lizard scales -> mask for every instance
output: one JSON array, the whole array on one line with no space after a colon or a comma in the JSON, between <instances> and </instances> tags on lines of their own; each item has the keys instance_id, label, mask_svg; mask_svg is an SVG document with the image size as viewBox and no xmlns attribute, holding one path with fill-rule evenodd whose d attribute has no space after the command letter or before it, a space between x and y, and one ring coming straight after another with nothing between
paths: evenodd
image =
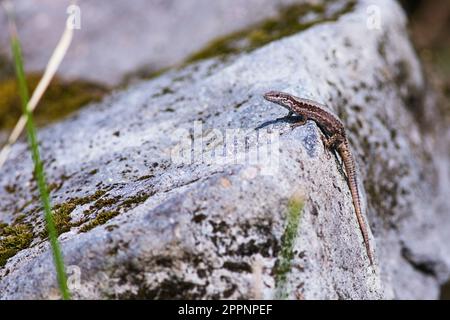
<instances>
[{"instance_id":1,"label":"lizard scales","mask_svg":"<svg viewBox=\"0 0 450 320\"><path fill-rule=\"evenodd\" d=\"M350 150L348 141L346 137L345 129L341 121L337 119L334 115L324 110L324 106L311 100L296 97L289 94L277 91L270 91L264 95L264 98L269 101L280 105L288 110L288 116L295 114L303 118L293 126L303 125L308 120L313 120L319 127L325 135L323 139L326 148L332 150L336 150L343 161L347 177L347 181L352 197L357 219L362 235L369 260L371 265L373 264L373 257L371 249L366 225L361 210L361 203L359 194L355 169L355 164Z\"/></svg>"}]
</instances>

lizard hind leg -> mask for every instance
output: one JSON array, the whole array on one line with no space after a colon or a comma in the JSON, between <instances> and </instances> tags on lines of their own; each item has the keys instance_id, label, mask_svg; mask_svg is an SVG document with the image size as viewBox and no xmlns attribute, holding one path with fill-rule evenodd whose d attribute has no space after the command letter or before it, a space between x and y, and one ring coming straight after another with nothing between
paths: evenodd
<instances>
[{"instance_id":1,"label":"lizard hind leg","mask_svg":"<svg viewBox=\"0 0 450 320\"><path fill-rule=\"evenodd\" d=\"M321 139L324 145L324 148L327 155L327 158L330 159L331 157L330 151L332 151L335 144L337 140L337 135L334 135L330 137L327 137L324 133L322 136L321 134Z\"/></svg>"},{"instance_id":2,"label":"lizard hind leg","mask_svg":"<svg viewBox=\"0 0 450 320\"><path fill-rule=\"evenodd\" d=\"M327 157L329 160L331 156L330 152L332 152L335 158L338 170L342 176L346 179L347 179L347 177L344 171L343 167L343 163L339 161L338 153L337 152L335 148L336 144L338 144L339 137L336 135L334 135L330 137L329 138L322 134L321 138L323 142L325 149L327 153Z\"/></svg>"},{"instance_id":3,"label":"lizard hind leg","mask_svg":"<svg viewBox=\"0 0 450 320\"><path fill-rule=\"evenodd\" d=\"M326 149L330 150L334 148L336 145L339 139L339 136L336 134L335 134L330 137L329 138L324 135L322 136L322 140Z\"/></svg>"}]
</instances>

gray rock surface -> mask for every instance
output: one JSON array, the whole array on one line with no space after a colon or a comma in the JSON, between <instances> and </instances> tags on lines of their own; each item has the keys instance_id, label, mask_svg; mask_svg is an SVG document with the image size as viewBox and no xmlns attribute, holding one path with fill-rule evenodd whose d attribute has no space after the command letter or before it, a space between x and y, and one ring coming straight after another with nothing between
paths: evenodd
<instances>
[{"instance_id":1,"label":"gray rock surface","mask_svg":"<svg viewBox=\"0 0 450 320\"><path fill-rule=\"evenodd\" d=\"M276 14L279 8L296 2L306 2L299 0L152 0L135 0L131 2L120 0L81 0L77 2L81 12L81 29L76 30L73 43L61 67L58 71L59 75L68 79L84 79L117 86L128 75L137 71L150 73L181 62L188 56L215 38L243 28ZM14 0L17 16L18 27L25 55L27 71L40 71L44 69L62 33L67 17L66 8L71 4L71 0ZM0 54L9 55L9 36L7 32L0 32ZM0 30L7 30L7 21L4 14L0 11Z\"/></svg>"},{"instance_id":2,"label":"gray rock surface","mask_svg":"<svg viewBox=\"0 0 450 320\"><path fill-rule=\"evenodd\" d=\"M251 52L223 59L212 59L169 72L151 81L139 83L79 112L76 116L39 132L49 180L53 184L52 201L71 215L72 228L59 236L68 270L70 287L75 298L273 298L277 294L276 265L283 247L282 236L286 227L290 199L303 199L304 204L294 246L295 252L284 293L291 299L355 299L438 298L440 284L450 276L449 156L437 132L425 124L439 120L433 100L425 95L426 86L417 58L407 37L404 15L395 0L377 1L381 16L381 29L367 28L369 1L360 0L353 11L332 22L320 24ZM324 151L318 128L311 122L292 130L286 121L273 121L286 114L285 110L263 100L262 93L273 89L282 90L326 104L344 121L357 164L364 210L371 227L371 239L375 246L376 266L369 266L346 182L333 156ZM0 272L0 298L58 298L58 293L49 245L36 236L31 245L10 258ZM31 163L24 142L16 144L0 178L0 221L10 223L25 212L24 222L33 222L35 235L42 231L41 215L32 182ZM100 216L115 216L94 228L87 227ZM218 139L227 129L234 139ZM266 146L272 147L269 156L263 157ZM250 161L257 151L261 154L258 161ZM191 155L191 137L196 151ZM215 161L208 161L214 149ZM197 144L203 139L203 149Z\"/></svg>"}]
</instances>

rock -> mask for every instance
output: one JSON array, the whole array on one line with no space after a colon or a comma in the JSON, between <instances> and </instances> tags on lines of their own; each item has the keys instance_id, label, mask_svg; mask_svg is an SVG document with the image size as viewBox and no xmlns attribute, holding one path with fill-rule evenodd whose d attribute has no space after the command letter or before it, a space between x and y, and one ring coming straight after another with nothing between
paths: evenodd
<instances>
[{"instance_id":1,"label":"rock","mask_svg":"<svg viewBox=\"0 0 450 320\"><path fill-rule=\"evenodd\" d=\"M147 75L183 61L187 57L215 38L243 28L276 14L280 7L305 1L293 0L218 0L214 1L204 0L134 0L132 5L126 2L118 0L99 1L95 0L80 0L78 4L81 12L80 29L76 29L71 47L58 73L62 78L70 79L94 81L109 85L117 85L136 72ZM67 16L67 10L72 1L32 0L15 0L18 27L25 55L27 71L42 71L62 34ZM0 54L9 55L9 34L3 31L0 35ZM6 16L0 12L0 30L7 30Z\"/></svg>"},{"instance_id":2,"label":"rock","mask_svg":"<svg viewBox=\"0 0 450 320\"><path fill-rule=\"evenodd\" d=\"M432 99L427 94L419 62L407 37L404 13L394 0L384 0L371 7L371 1L359 0L351 11L330 22L319 23L303 31L249 52L195 63L117 92L62 122L43 128L39 133L59 229L61 245L68 271L70 288L74 298L185 298L189 299L230 298L349 299L438 298L440 285L449 277L450 249L446 244L450 236L448 156L436 128L428 125L439 122ZM32 164L24 141L15 145L0 177L0 221L20 230L15 236L24 247L11 255L0 271L0 299L59 298L51 253L43 231L42 215L32 177ZM345 124L357 165L364 213L369 221L376 262L373 268L369 266L346 181L336 158L324 150L317 125L310 121L304 126L291 129L288 122L276 119L285 115L285 110L264 100L261 95L268 90L282 90L326 104ZM380 29L374 28L373 12L380 14ZM28 244L29 232L24 226L32 226L33 240Z\"/></svg>"}]
</instances>

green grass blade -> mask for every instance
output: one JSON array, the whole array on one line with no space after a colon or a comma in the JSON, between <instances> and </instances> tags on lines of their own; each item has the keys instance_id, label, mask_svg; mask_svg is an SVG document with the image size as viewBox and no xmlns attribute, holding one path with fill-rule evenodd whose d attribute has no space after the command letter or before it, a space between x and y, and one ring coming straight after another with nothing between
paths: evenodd
<instances>
[{"instance_id":1,"label":"green grass blade","mask_svg":"<svg viewBox=\"0 0 450 320\"><path fill-rule=\"evenodd\" d=\"M63 299L70 299L70 294L67 285L67 279L62 255L57 238L57 234L51 211L51 207L49 194L43 164L40 156L36 130L33 119L33 113L28 109L29 95L24 70L20 44L18 39L14 33L11 34L11 44L15 65L17 79L18 79L20 95L23 108L23 112L27 120L26 125L28 140L30 147L34 164L35 177L37 182L42 204L44 209L46 223L52 250L54 262L57 274L58 283Z\"/></svg>"}]
</instances>

